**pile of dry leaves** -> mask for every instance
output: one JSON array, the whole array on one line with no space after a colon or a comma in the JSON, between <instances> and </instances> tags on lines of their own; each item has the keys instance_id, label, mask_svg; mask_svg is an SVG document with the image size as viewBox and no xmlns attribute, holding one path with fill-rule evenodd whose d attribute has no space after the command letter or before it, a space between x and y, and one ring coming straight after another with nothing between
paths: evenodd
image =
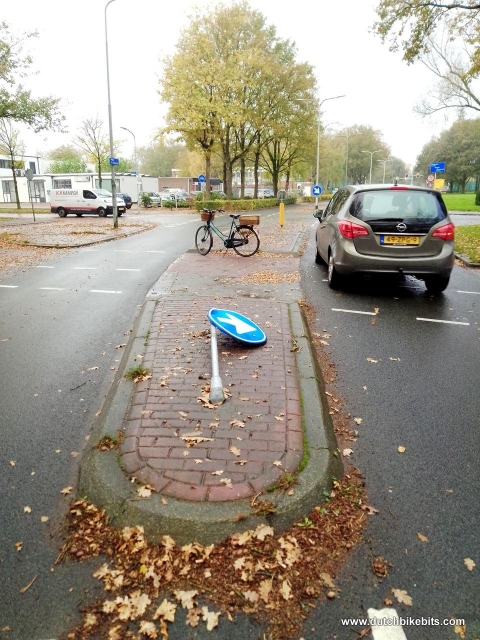
<instances>
[{"instance_id":1,"label":"pile of dry leaves","mask_svg":"<svg viewBox=\"0 0 480 640\"><path fill-rule=\"evenodd\" d=\"M83 623L66 635L69 640L76 640L101 637L116 640L128 638L168 638L168 628L182 608L186 624L192 627L205 623L208 631L216 628L220 615L233 622L235 613L251 614L268 623L268 633L271 638L291 638L321 597L334 598L338 592L333 579L352 546L359 541L368 510L362 482L356 471L339 482L335 482L332 492L325 503L286 532L275 535L273 528L267 525L259 525L256 530L233 535L220 544L205 547L195 542L179 548L169 536L164 536L160 544L148 544L141 527L127 528L120 531L109 525L104 512L83 500L75 502L71 507L68 518L68 538L57 560L74 559L78 561L101 555L106 560L93 575L104 584L106 596L83 609Z\"/></svg>"}]
</instances>

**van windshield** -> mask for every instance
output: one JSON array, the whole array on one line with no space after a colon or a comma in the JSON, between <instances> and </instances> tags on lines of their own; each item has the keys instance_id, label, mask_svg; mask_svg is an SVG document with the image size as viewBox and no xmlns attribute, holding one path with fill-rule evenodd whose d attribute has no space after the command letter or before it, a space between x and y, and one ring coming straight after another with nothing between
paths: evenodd
<instances>
[{"instance_id":1,"label":"van windshield","mask_svg":"<svg viewBox=\"0 0 480 640\"><path fill-rule=\"evenodd\" d=\"M104 189L97 189L96 191L97 195L104 197L111 197L112 195L110 192Z\"/></svg>"}]
</instances>

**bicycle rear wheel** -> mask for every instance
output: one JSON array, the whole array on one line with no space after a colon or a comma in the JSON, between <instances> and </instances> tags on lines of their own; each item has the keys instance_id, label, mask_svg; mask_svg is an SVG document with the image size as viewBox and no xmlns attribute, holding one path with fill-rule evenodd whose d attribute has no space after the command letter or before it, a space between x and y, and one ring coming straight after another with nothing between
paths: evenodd
<instances>
[{"instance_id":1,"label":"bicycle rear wheel","mask_svg":"<svg viewBox=\"0 0 480 640\"><path fill-rule=\"evenodd\" d=\"M233 247L236 253L244 257L248 257L253 255L258 251L260 244L259 238L252 226L241 225L236 228L232 238L233 242Z\"/></svg>"},{"instance_id":2,"label":"bicycle rear wheel","mask_svg":"<svg viewBox=\"0 0 480 640\"><path fill-rule=\"evenodd\" d=\"M205 225L198 228L196 234L195 239L195 243L197 251L202 255L207 255L210 251L212 247L213 243L213 238L212 233L210 229L207 225Z\"/></svg>"}]
</instances>

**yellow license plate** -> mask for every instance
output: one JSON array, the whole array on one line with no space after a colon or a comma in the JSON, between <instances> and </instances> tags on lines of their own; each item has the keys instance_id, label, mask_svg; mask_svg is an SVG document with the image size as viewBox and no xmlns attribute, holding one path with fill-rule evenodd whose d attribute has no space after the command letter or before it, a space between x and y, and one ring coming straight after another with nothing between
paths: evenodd
<instances>
[{"instance_id":1,"label":"yellow license plate","mask_svg":"<svg viewBox=\"0 0 480 640\"><path fill-rule=\"evenodd\" d=\"M389 245L419 245L420 241L419 236L400 236L380 235L380 244L384 245L388 244Z\"/></svg>"}]
</instances>

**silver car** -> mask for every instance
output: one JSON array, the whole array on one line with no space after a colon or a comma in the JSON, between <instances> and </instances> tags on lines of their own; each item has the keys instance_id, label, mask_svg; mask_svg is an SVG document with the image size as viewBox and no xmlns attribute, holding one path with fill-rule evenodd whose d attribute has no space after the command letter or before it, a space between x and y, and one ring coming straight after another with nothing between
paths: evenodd
<instances>
[{"instance_id":1,"label":"silver car","mask_svg":"<svg viewBox=\"0 0 480 640\"><path fill-rule=\"evenodd\" d=\"M444 291L448 285L454 262L454 229L440 192L429 188L394 185L359 185L342 187L330 200L325 211L318 211L313 214L320 221L316 231L316 263L325 262L328 266L328 282L331 288L338 288L347 277L356 274L389 274L412 275L424 280L428 291L435 293Z\"/></svg>"}]
</instances>

